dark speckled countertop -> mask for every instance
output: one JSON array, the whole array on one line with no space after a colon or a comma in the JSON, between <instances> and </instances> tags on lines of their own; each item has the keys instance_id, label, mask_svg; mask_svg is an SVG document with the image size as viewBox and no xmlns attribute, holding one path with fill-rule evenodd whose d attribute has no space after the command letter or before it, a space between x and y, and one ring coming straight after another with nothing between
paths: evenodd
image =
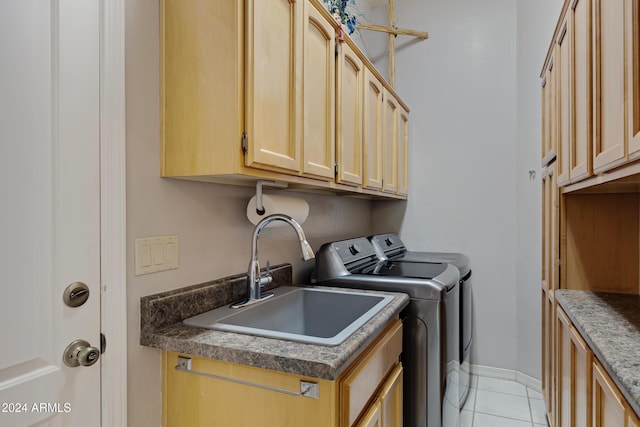
<instances>
[{"instance_id":1,"label":"dark speckled countertop","mask_svg":"<svg viewBox=\"0 0 640 427\"><path fill-rule=\"evenodd\" d=\"M557 290L555 294L557 300L589 345L598 359L614 381L638 416L640 416L640 295L604 293L596 293L588 291L568 290Z\"/></svg>"},{"instance_id":2,"label":"dark speckled countertop","mask_svg":"<svg viewBox=\"0 0 640 427\"><path fill-rule=\"evenodd\" d=\"M317 378L333 380L351 363L400 312L409 302L408 295L400 293L363 291L393 295L394 300L340 345L329 347L199 328L183 325L181 320L236 301L246 294L246 275L237 275L164 293L143 297L141 301L141 344L147 346L174 352ZM272 267L273 287L291 284L291 265Z\"/></svg>"}]
</instances>

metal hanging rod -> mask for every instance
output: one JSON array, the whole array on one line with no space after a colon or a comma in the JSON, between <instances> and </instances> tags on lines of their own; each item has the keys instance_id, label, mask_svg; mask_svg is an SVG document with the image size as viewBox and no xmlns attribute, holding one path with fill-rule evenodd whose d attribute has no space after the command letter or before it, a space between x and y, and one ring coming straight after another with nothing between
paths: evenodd
<instances>
[{"instance_id":1,"label":"metal hanging rod","mask_svg":"<svg viewBox=\"0 0 640 427\"><path fill-rule=\"evenodd\" d=\"M319 399L319 384L312 382L300 380L300 391L298 392L269 386L245 381L223 376L200 371L193 370L191 367L191 359L189 358L179 357L178 365L174 368L179 371L202 376L249 386L285 394L298 397L305 397Z\"/></svg>"}]
</instances>

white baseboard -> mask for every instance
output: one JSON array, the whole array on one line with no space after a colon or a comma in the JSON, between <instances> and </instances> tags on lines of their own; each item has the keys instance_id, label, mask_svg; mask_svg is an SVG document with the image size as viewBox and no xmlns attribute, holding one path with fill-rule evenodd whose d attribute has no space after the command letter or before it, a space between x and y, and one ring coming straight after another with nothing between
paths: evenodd
<instances>
[{"instance_id":1,"label":"white baseboard","mask_svg":"<svg viewBox=\"0 0 640 427\"><path fill-rule=\"evenodd\" d=\"M541 381L535 378L518 371L516 371L516 381L538 392L541 392Z\"/></svg>"},{"instance_id":2,"label":"white baseboard","mask_svg":"<svg viewBox=\"0 0 640 427\"><path fill-rule=\"evenodd\" d=\"M518 371L500 368L478 365L471 365L470 370L473 375L482 376L493 378L509 380L515 381L539 392L541 389L541 381Z\"/></svg>"}]
</instances>

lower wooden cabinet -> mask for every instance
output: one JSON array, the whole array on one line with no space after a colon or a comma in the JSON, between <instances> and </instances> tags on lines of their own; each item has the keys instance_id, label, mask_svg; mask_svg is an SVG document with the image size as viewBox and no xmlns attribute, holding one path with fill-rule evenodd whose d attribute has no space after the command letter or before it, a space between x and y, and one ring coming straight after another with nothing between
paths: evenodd
<instances>
[{"instance_id":1,"label":"lower wooden cabinet","mask_svg":"<svg viewBox=\"0 0 640 427\"><path fill-rule=\"evenodd\" d=\"M402 388L403 384L402 379L403 371L401 365L397 365L383 386L378 398L370 406L370 408L354 425L358 427L387 427L394 426L401 427L403 424L403 411Z\"/></svg>"},{"instance_id":2,"label":"lower wooden cabinet","mask_svg":"<svg viewBox=\"0 0 640 427\"><path fill-rule=\"evenodd\" d=\"M637 416L602 365L596 358L591 350L562 308L557 306L556 350L557 360L556 368L555 417L549 416L550 426L555 427L640 427L640 422Z\"/></svg>"},{"instance_id":3,"label":"lower wooden cabinet","mask_svg":"<svg viewBox=\"0 0 640 427\"><path fill-rule=\"evenodd\" d=\"M557 402L556 406L557 414L557 427L584 426L591 426L591 379L592 353L567 316L559 306L557 312Z\"/></svg>"},{"instance_id":4,"label":"lower wooden cabinet","mask_svg":"<svg viewBox=\"0 0 640 427\"><path fill-rule=\"evenodd\" d=\"M555 353L554 348L556 344L555 333L555 326L554 300L550 293L543 289L542 294L542 391L543 397L547 409L547 413L549 420L555 420L555 407L556 385L555 378L556 372Z\"/></svg>"},{"instance_id":5,"label":"lower wooden cabinet","mask_svg":"<svg viewBox=\"0 0 640 427\"><path fill-rule=\"evenodd\" d=\"M231 426L238 427L350 427L357 426L402 427L402 366L399 361L402 345L402 324L397 318L344 372L337 380L325 380L236 364L189 356L192 371L177 370L179 353L165 352L163 356L163 427ZM295 395L301 388L301 381L317 383L319 398ZM286 390L292 393L285 393L276 390Z\"/></svg>"},{"instance_id":6,"label":"lower wooden cabinet","mask_svg":"<svg viewBox=\"0 0 640 427\"><path fill-rule=\"evenodd\" d=\"M594 361L593 366L593 392L592 396L593 400L593 427L623 427L625 424L625 419L626 413L624 399L611 379L599 362Z\"/></svg>"}]
</instances>

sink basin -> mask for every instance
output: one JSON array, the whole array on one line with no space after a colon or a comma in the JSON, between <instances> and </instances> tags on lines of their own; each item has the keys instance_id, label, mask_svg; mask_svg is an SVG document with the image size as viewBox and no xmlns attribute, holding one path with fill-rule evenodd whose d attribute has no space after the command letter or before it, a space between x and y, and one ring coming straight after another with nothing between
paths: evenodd
<instances>
[{"instance_id":1,"label":"sink basin","mask_svg":"<svg viewBox=\"0 0 640 427\"><path fill-rule=\"evenodd\" d=\"M264 301L248 307L237 309L222 307L184 320L183 324L205 328L328 346L339 345L392 301L393 296L367 293L356 291L347 291L311 288L281 287L273 290L275 296Z\"/></svg>"}]
</instances>

